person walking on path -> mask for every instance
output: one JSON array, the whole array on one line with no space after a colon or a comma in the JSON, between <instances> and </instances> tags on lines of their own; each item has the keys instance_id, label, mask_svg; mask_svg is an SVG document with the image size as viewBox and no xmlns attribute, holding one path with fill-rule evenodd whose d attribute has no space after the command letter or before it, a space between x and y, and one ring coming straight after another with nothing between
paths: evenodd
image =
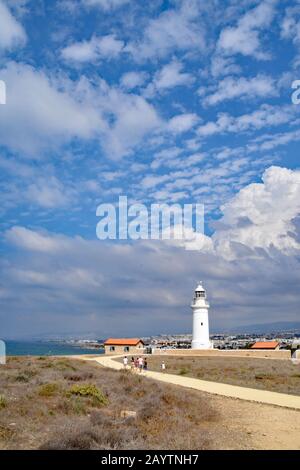
<instances>
[{"instance_id":1,"label":"person walking on path","mask_svg":"<svg viewBox=\"0 0 300 470\"><path fill-rule=\"evenodd\" d=\"M131 359L131 371L134 371L135 365L135 360L133 356Z\"/></svg>"},{"instance_id":2,"label":"person walking on path","mask_svg":"<svg viewBox=\"0 0 300 470\"><path fill-rule=\"evenodd\" d=\"M124 370L125 369L127 369L128 363L128 359L126 355L123 359Z\"/></svg>"},{"instance_id":3,"label":"person walking on path","mask_svg":"<svg viewBox=\"0 0 300 470\"><path fill-rule=\"evenodd\" d=\"M161 367L162 372L165 372L166 368L165 362L163 361L162 360Z\"/></svg>"},{"instance_id":4,"label":"person walking on path","mask_svg":"<svg viewBox=\"0 0 300 470\"><path fill-rule=\"evenodd\" d=\"M142 373L144 362L143 358L140 356L138 360L138 362L139 372Z\"/></svg>"},{"instance_id":5,"label":"person walking on path","mask_svg":"<svg viewBox=\"0 0 300 470\"><path fill-rule=\"evenodd\" d=\"M144 371L147 371L148 369L148 365L146 357L144 360L144 366L143 367Z\"/></svg>"}]
</instances>

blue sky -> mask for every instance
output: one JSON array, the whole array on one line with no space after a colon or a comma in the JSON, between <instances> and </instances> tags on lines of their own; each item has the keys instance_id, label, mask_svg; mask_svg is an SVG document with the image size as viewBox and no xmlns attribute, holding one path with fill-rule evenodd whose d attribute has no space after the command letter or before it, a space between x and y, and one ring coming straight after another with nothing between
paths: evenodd
<instances>
[{"instance_id":1,"label":"blue sky","mask_svg":"<svg viewBox=\"0 0 300 470\"><path fill-rule=\"evenodd\" d=\"M6 82L7 104L0 106L1 243L0 280L1 329L4 337L62 333L112 335L129 335L189 331L191 326L190 299L196 281L201 278L207 287L212 306L212 325L216 330L246 324L299 319L299 149L299 106L292 104L292 82L300 78L300 1L252 0L204 1L184 0L140 2L133 0L0 0L0 79ZM119 195L127 195L130 203L205 203L206 231L204 247L191 252L179 244L159 241L103 242L96 239L96 207L103 202L117 202Z\"/></svg>"}]
</instances>

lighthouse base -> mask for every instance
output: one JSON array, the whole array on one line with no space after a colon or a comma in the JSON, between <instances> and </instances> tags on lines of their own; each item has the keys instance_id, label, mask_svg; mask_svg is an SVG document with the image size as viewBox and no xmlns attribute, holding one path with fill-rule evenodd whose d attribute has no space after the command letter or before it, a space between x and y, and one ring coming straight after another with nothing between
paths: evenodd
<instances>
[{"instance_id":1,"label":"lighthouse base","mask_svg":"<svg viewBox=\"0 0 300 470\"><path fill-rule=\"evenodd\" d=\"M202 342L197 340L193 340L191 344L191 348L194 349L213 349L213 342L210 341L205 343Z\"/></svg>"}]
</instances>

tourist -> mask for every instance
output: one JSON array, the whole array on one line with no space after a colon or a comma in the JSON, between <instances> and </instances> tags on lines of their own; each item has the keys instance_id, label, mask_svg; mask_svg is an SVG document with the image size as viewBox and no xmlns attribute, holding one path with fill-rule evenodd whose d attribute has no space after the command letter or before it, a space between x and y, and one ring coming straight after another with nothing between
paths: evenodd
<instances>
[{"instance_id":1,"label":"tourist","mask_svg":"<svg viewBox=\"0 0 300 470\"><path fill-rule=\"evenodd\" d=\"M162 372L164 372L166 368L165 362L163 361L162 360L161 367Z\"/></svg>"},{"instance_id":2,"label":"tourist","mask_svg":"<svg viewBox=\"0 0 300 470\"><path fill-rule=\"evenodd\" d=\"M128 363L128 359L126 355L123 359L123 364L125 369L127 369Z\"/></svg>"},{"instance_id":3,"label":"tourist","mask_svg":"<svg viewBox=\"0 0 300 470\"><path fill-rule=\"evenodd\" d=\"M144 360L144 367L143 365L144 371L146 371L148 370L148 365L146 357Z\"/></svg>"},{"instance_id":4,"label":"tourist","mask_svg":"<svg viewBox=\"0 0 300 470\"><path fill-rule=\"evenodd\" d=\"M135 360L133 356L131 359L131 370L134 371L135 365Z\"/></svg>"},{"instance_id":5,"label":"tourist","mask_svg":"<svg viewBox=\"0 0 300 470\"><path fill-rule=\"evenodd\" d=\"M140 356L138 360L138 365L140 373L141 373L143 369L144 361L142 357Z\"/></svg>"}]
</instances>

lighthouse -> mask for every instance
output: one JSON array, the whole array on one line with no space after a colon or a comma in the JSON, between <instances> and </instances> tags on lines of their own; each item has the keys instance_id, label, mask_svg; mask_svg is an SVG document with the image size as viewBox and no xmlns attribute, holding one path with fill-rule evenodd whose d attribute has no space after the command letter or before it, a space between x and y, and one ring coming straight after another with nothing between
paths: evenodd
<instances>
[{"instance_id":1,"label":"lighthouse","mask_svg":"<svg viewBox=\"0 0 300 470\"><path fill-rule=\"evenodd\" d=\"M201 281L195 289L194 297L191 306L193 313L193 324L192 345L192 349L212 349L212 344L209 339L209 323L208 312L210 306L206 299L206 292L202 285Z\"/></svg>"}]
</instances>

